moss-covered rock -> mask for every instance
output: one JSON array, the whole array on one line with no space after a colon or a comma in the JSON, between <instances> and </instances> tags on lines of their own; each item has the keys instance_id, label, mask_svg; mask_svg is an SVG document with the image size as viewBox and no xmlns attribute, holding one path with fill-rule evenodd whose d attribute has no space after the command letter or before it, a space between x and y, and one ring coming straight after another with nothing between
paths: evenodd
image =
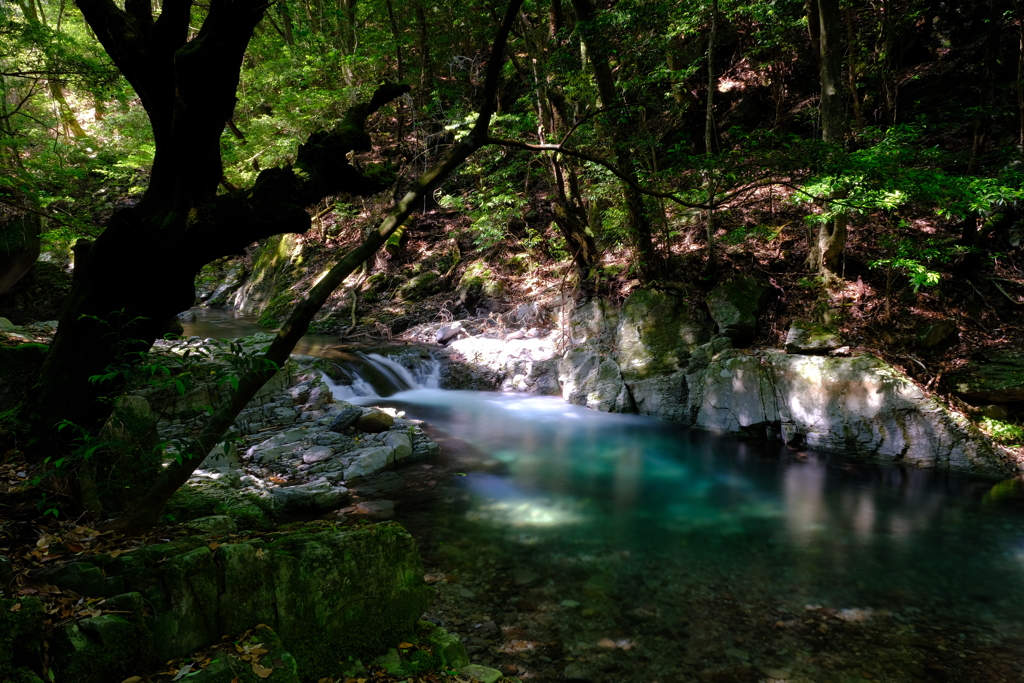
<instances>
[{"instance_id":1,"label":"moss-covered rock","mask_svg":"<svg viewBox=\"0 0 1024 683\"><path fill-rule=\"evenodd\" d=\"M834 326L805 321L794 321L789 329L785 343L785 349L787 353L796 354L818 354L842 347L845 342L839 330Z\"/></svg>"},{"instance_id":2,"label":"moss-covered rock","mask_svg":"<svg viewBox=\"0 0 1024 683\"><path fill-rule=\"evenodd\" d=\"M21 401L25 393L38 376L47 352L47 347L41 344L24 344L14 347L0 347L0 411L9 409Z\"/></svg>"},{"instance_id":3,"label":"moss-covered rock","mask_svg":"<svg viewBox=\"0 0 1024 683\"><path fill-rule=\"evenodd\" d=\"M738 277L714 288L707 297L707 305L711 316L717 324L721 333L727 336L737 345L744 345L750 342L754 335L758 316L762 313L770 298L772 290L768 284L760 280L746 277Z\"/></svg>"},{"instance_id":4,"label":"moss-covered rock","mask_svg":"<svg viewBox=\"0 0 1024 683\"><path fill-rule=\"evenodd\" d=\"M41 662L42 652L44 607L41 601L33 597L23 597L18 599L0 599L0 681L18 683L31 681L35 675L33 669L38 667Z\"/></svg>"},{"instance_id":5,"label":"moss-covered rock","mask_svg":"<svg viewBox=\"0 0 1024 683\"><path fill-rule=\"evenodd\" d=\"M191 480L178 489L168 502L164 511L178 521L186 521L213 515L225 515L233 519L240 529L265 530L271 528L274 517L274 506L272 497L268 494L264 496L254 492L240 492L233 489L228 484L210 480Z\"/></svg>"},{"instance_id":6,"label":"moss-covered rock","mask_svg":"<svg viewBox=\"0 0 1024 683\"><path fill-rule=\"evenodd\" d=\"M414 302L419 301L434 293L438 286L440 278L438 274L432 271L427 271L415 276L400 287L398 292L400 297L404 300L410 302Z\"/></svg>"},{"instance_id":7,"label":"moss-covered rock","mask_svg":"<svg viewBox=\"0 0 1024 683\"><path fill-rule=\"evenodd\" d=\"M72 681L83 683L105 683L144 673L159 665L151 633L146 623L143 597L136 592L107 599L103 607L119 614L107 613L67 624L56 629L51 639L51 665L58 681Z\"/></svg>"},{"instance_id":8,"label":"moss-covered rock","mask_svg":"<svg viewBox=\"0 0 1024 683\"><path fill-rule=\"evenodd\" d=\"M222 536L222 546L208 547L209 537L196 537L142 548L118 557L95 556L60 569L62 587L73 587L76 577L93 576L99 583L92 589L115 596L112 609L128 614L103 616L70 625L59 634L59 666L68 681L118 680L148 670L142 667L150 657L165 661L185 656L201 648L219 642L224 633L240 633L264 623L276 632L304 681L341 676L344 658L377 654L414 631L418 618L430 603L432 593L423 580L423 570L413 539L397 524L385 523L340 532L333 526L308 525L297 530L237 544ZM115 659L128 663L95 668L109 678L94 678L85 661L107 663ZM152 616L135 618L145 603ZM446 642L446 653L455 645Z\"/></svg>"}]
</instances>

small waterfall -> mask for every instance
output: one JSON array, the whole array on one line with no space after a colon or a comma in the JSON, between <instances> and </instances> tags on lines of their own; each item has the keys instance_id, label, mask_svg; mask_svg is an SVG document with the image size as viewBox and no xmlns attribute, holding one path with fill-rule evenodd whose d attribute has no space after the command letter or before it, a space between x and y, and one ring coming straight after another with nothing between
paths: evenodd
<instances>
[{"instance_id":1,"label":"small waterfall","mask_svg":"<svg viewBox=\"0 0 1024 683\"><path fill-rule=\"evenodd\" d=\"M417 389L439 389L440 377L440 363L434 358L422 358L416 355L387 356L375 353L364 354L360 352L355 354L356 358L342 365L336 362L335 366L343 377L337 380L322 373L324 380L331 388L333 396L337 399L350 401L354 399L387 397L399 392Z\"/></svg>"}]
</instances>

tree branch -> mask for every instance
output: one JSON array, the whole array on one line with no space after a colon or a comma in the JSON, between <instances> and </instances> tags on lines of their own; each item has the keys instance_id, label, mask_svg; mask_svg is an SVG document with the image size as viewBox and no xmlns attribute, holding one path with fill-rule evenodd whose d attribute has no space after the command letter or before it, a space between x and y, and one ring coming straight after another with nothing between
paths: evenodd
<instances>
[{"instance_id":1,"label":"tree branch","mask_svg":"<svg viewBox=\"0 0 1024 683\"><path fill-rule=\"evenodd\" d=\"M371 232L363 242L335 264L321 280L295 308L263 357L269 363L242 376L230 401L213 415L191 445L191 458L187 452L179 463L174 463L163 471L137 508L124 517L107 523L103 528L134 531L152 526L165 503L176 490L184 484L203 460L221 440L238 415L261 388L287 360L299 339L305 334L313 317L322 307L330 295L348 276L385 243L387 239L411 213L420 200L434 189L439 182L459 166L474 152L487 143L487 130L496 105L497 84L509 31L523 0L510 0L498 34L493 44L487 71L484 99L477 121L469 135L458 142L441 161L421 176L411 190L399 201L377 229ZM377 107L382 105L375 95L367 106L377 102Z\"/></svg>"}]
</instances>

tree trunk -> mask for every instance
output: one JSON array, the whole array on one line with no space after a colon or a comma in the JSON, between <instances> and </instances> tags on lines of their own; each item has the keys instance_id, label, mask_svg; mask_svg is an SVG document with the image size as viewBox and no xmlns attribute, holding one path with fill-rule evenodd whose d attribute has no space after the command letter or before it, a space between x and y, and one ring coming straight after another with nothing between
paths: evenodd
<instances>
[{"instance_id":1,"label":"tree trunk","mask_svg":"<svg viewBox=\"0 0 1024 683\"><path fill-rule=\"evenodd\" d=\"M818 18L817 42L818 46L821 93L819 106L823 141L835 145L843 144L847 128L847 107L844 95L842 68L843 47L841 37L841 16L838 0L810 0L809 22L812 17ZM824 275L835 275L847 240L847 216L839 215L829 222L821 225L814 241L809 247L808 266ZM815 38L812 30L812 45Z\"/></svg>"},{"instance_id":2,"label":"tree trunk","mask_svg":"<svg viewBox=\"0 0 1024 683\"><path fill-rule=\"evenodd\" d=\"M229 403L213 414L191 446L190 453L164 470L134 510L104 527L132 532L144 530L155 523L164 505L173 493L184 484L202 461L221 440L239 414L262 387L288 359L289 354L308 329L309 324L336 288L386 242L388 238L408 217L423 197L429 195L438 184L478 149L487 144L489 123L495 109L496 97L507 37L523 0L511 0L492 48L487 68L484 97L477 120L469 134L457 143L443 159L419 178L414 186L395 206L379 227L370 233L364 241L332 267L295 308L263 357L268 362L242 375ZM385 102L377 101L377 108Z\"/></svg>"},{"instance_id":3,"label":"tree trunk","mask_svg":"<svg viewBox=\"0 0 1024 683\"><path fill-rule=\"evenodd\" d=\"M596 14L591 0L572 0L578 20L584 25L576 27L581 31L581 43L591 64L600 99L599 106L605 108L617 106L620 99L617 95L607 49L593 27ZM645 207L643 195L628 184L624 184L623 190L629 223L633 236L638 269L641 281L649 281L656 277L658 269L650 218ZM618 167L636 184L637 165L628 143L628 135L624 125L616 122L610 122L606 116L601 124L612 143L613 158Z\"/></svg>"},{"instance_id":4,"label":"tree trunk","mask_svg":"<svg viewBox=\"0 0 1024 683\"><path fill-rule=\"evenodd\" d=\"M234 106L242 54L267 5L259 0L214 0L200 33L187 43L190 2L166 2L159 19L133 16L102 0L78 0L79 6L114 61L138 93L153 126L156 149L150 185L138 205L116 212L103 233L92 244L82 240L76 246L76 268L70 294L27 411L37 440L67 449L71 430L56 434L53 426L66 419L90 433L96 433L110 414L112 400L123 388L122 374L105 383L90 383L89 378L109 372L109 368L138 362L137 353L146 351L171 317L194 302L194 278L201 266L216 258L239 253L255 240L284 232L303 233L311 224L304 207L341 190L364 196L387 187L387 180L365 177L347 162L346 153L370 149L370 141L363 128L366 117L386 102L407 91L408 87L385 83L368 102L352 107L336 130L314 134L300 147L294 167L264 170L250 189L217 195L222 176L219 139Z\"/></svg>"}]
</instances>

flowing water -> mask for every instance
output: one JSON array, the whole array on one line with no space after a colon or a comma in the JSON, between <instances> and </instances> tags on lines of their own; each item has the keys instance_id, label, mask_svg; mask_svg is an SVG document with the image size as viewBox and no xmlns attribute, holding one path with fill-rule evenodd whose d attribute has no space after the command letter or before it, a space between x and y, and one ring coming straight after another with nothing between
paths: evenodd
<instances>
[{"instance_id":1,"label":"flowing water","mask_svg":"<svg viewBox=\"0 0 1024 683\"><path fill-rule=\"evenodd\" d=\"M444 597L434 616L452 630L462 628L476 660L494 666L517 662L519 675L605 680L761 680L769 673L805 680L1020 680L1008 660L995 663L993 652L1019 656L1024 614L1024 508L989 481L966 476L870 464L711 435L641 416L601 414L570 405L557 398L437 389L435 366L398 366L388 358L362 357L393 379L335 388L339 399L397 407L491 464L480 471L437 471L436 495L409 518ZM519 651L508 643L534 643ZM498 629L487 637L480 624Z\"/></svg>"}]
</instances>

